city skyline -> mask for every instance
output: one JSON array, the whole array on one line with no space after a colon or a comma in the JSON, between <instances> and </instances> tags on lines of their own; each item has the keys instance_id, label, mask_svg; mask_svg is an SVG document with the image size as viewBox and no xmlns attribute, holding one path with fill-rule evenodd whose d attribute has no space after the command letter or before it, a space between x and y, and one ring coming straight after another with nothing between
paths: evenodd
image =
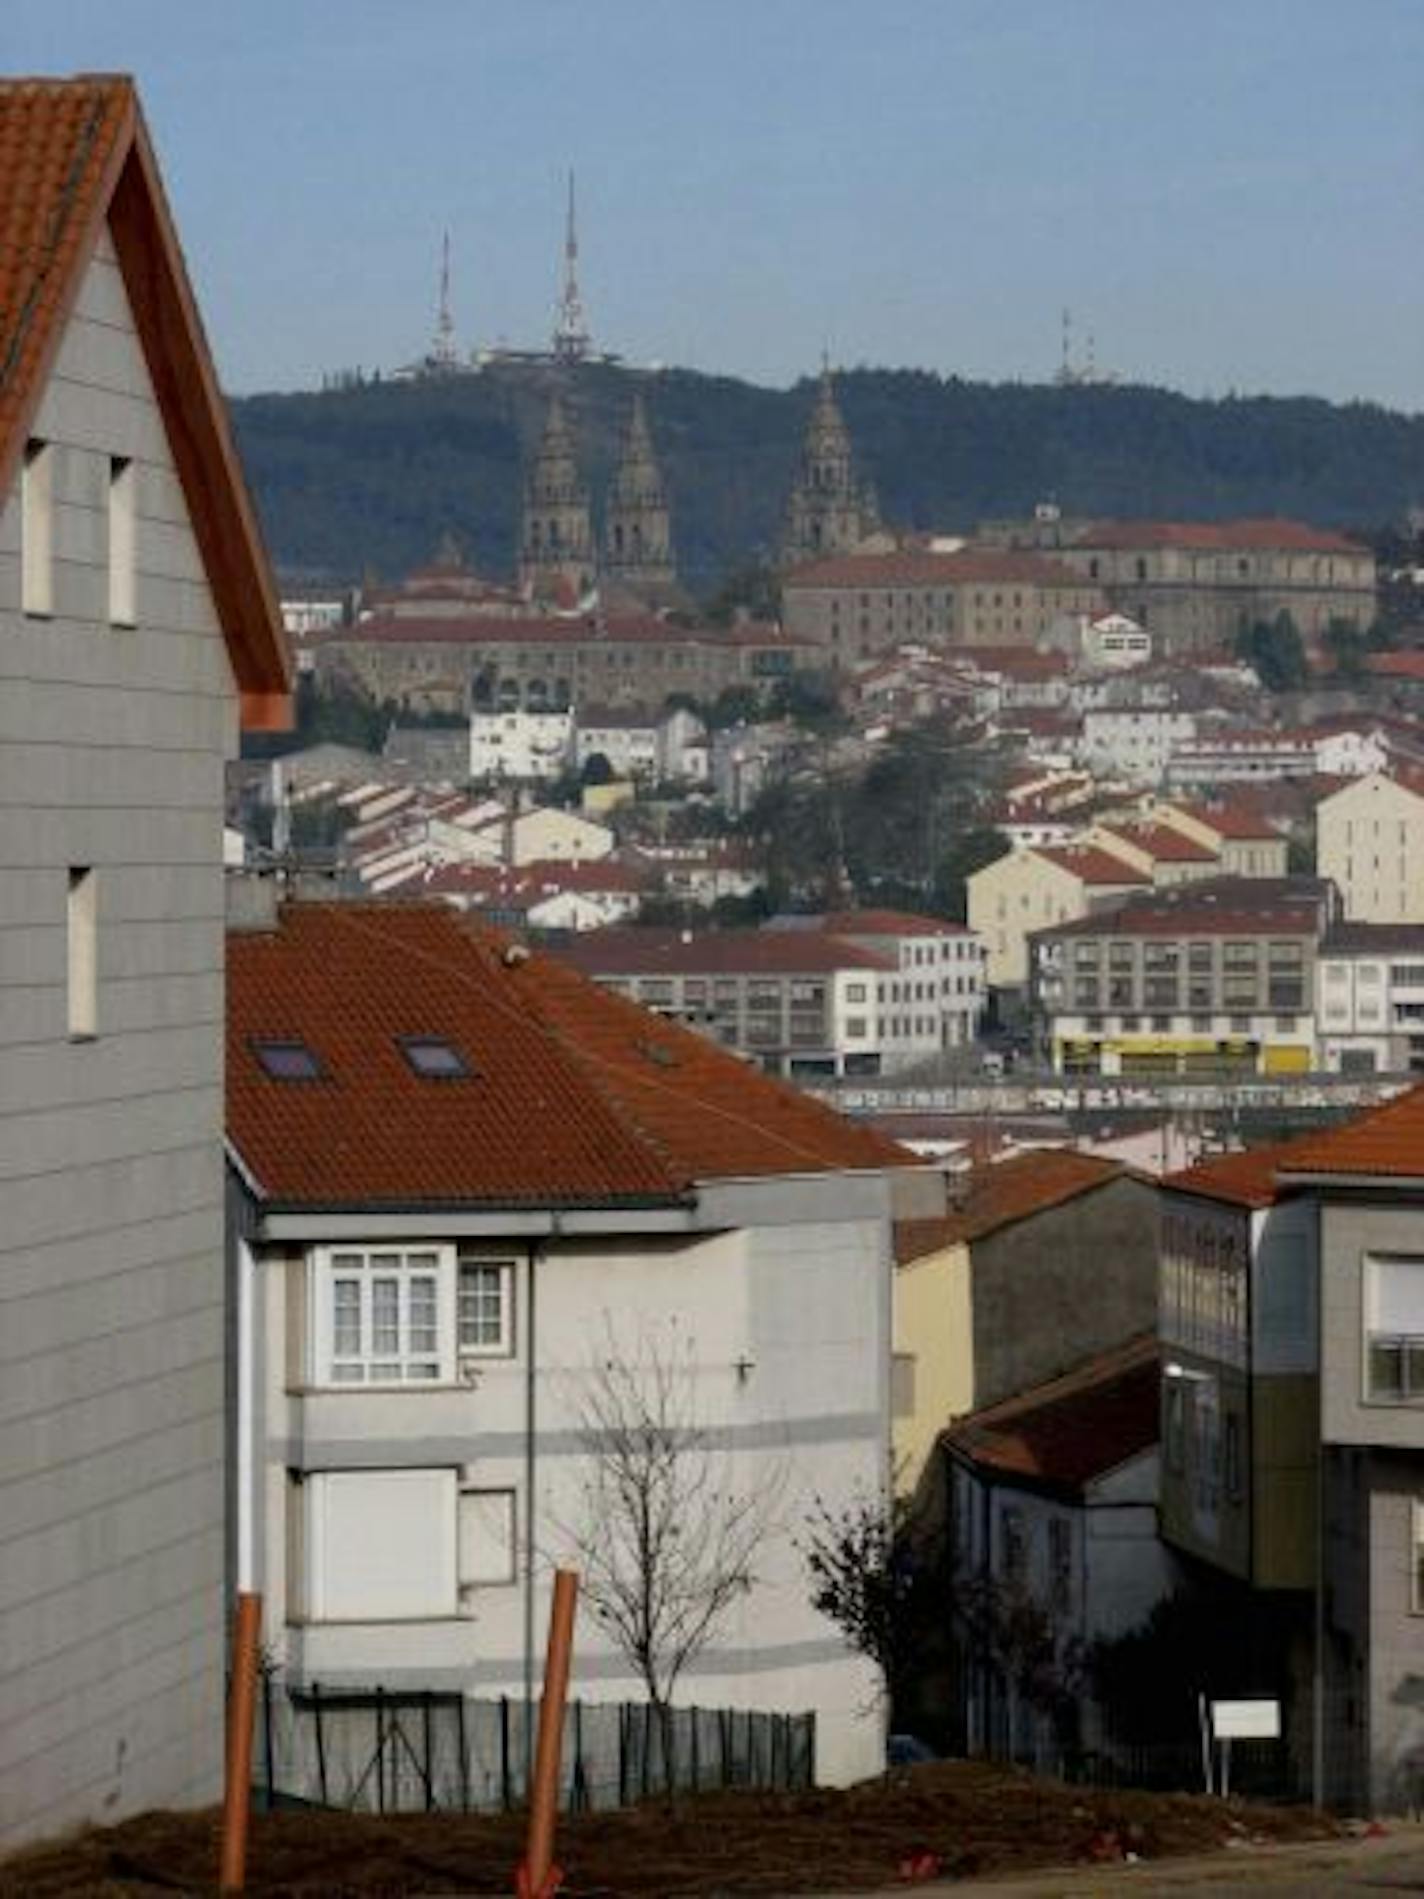
<instances>
[{"instance_id":1,"label":"city skyline","mask_svg":"<svg viewBox=\"0 0 1424 1899\"><path fill-rule=\"evenodd\" d=\"M1061 311L1074 311L1076 357L1124 379L1204 393L1310 394L1424 408L1424 348L1416 322L1424 268L1398 229L1424 150L1409 86L1424 56L1424 16L1403 0L1371 0L1347 19L1324 0L1179 9L1088 0L1069 12L1028 0L1008 13L973 0L949 8L904 0L870 28L843 0L785 0L728 33L724 14L615 0L589 14L540 0L515 15L438 0L405 10L311 0L289 15L260 0L228 18L149 0L116 11L89 0L17 0L7 13L6 64L14 71L134 70L206 307L221 375L232 392L317 386L324 375L360 366L387 372L424 354L434 336L442 239L450 233L454 334L462 355L478 345L546 346L559 290L567 171L578 171L582 286L593 342L636 363L663 362L780 386L814 370L825 349L836 364L918 368L980 380L1048 381L1059 369Z\"/></svg>"}]
</instances>

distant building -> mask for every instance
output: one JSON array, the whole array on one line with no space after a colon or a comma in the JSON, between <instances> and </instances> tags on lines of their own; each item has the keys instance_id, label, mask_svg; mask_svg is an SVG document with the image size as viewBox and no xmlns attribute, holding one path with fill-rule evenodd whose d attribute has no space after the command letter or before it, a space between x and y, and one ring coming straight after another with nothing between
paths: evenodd
<instances>
[{"instance_id":1,"label":"distant building","mask_svg":"<svg viewBox=\"0 0 1424 1899\"><path fill-rule=\"evenodd\" d=\"M573 761L573 713L568 710L522 710L470 712L468 743L468 776L475 780L496 779L523 782L551 781L560 777Z\"/></svg>"},{"instance_id":2,"label":"distant building","mask_svg":"<svg viewBox=\"0 0 1424 1899\"><path fill-rule=\"evenodd\" d=\"M676 593L676 572L667 491L654 450L642 396L635 394L617 466L605 500L601 574L605 581L626 589L652 604Z\"/></svg>"},{"instance_id":3,"label":"distant building","mask_svg":"<svg viewBox=\"0 0 1424 1899\"><path fill-rule=\"evenodd\" d=\"M852 551L880 527L878 508L871 485L860 479L855 468L850 438L835 398L831 374L828 367L821 374L806 429L797 474L787 500L779 554L780 565L788 567Z\"/></svg>"},{"instance_id":4,"label":"distant building","mask_svg":"<svg viewBox=\"0 0 1424 1899\"><path fill-rule=\"evenodd\" d=\"M579 471L575 441L559 391L550 395L542 437L525 477L520 539L519 576L521 587L534 598L575 606L588 592L594 583L595 557L588 489Z\"/></svg>"},{"instance_id":5,"label":"distant building","mask_svg":"<svg viewBox=\"0 0 1424 1899\"><path fill-rule=\"evenodd\" d=\"M1319 875L1333 880L1341 893L1344 917L1351 921L1378 923L1424 923L1424 779L1411 770L1393 777L1375 771L1353 781L1321 800L1316 809L1316 866Z\"/></svg>"},{"instance_id":6,"label":"distant building","mask_svg":"<svg viewBox=\"0 0 1424 1899\"><path fill-rule=\"evenodd\" d=\"M1028 938L1033 931L1086 916L1092 911L1112 907L1124 897L1151 887L1150 873L1099 847L1079 844L1013 849L966 879L968 922L985 943L987 983L994 989L1023 989L1029 980Z\"/></svg>"},{"instance_id":7,"label":"distant building","mask_svg":"<svg viewBox=\"0 0 1424 1899\"><path fill-rule=\"evenodd\" d=\"M1166 780L1169 762L1183 743L1195 737L1198 724L1196 713L1179 707L1148 704L1091 707L1084 712L1080 756L1082 766L1097 776L1116 778L1138 786L1161 786Z\"/></svg>"},{"instance_id":8,"label":"distant building","mask_svg":"<svg viewBox=\"0 0 1424 1899\"><path fill-rule=\"evenodd\" d=\"M1334 1073L1424 1072L1424 923L1402 924L1343 922L1334 925L1322 940L1318 950L1316 1006L1321 1065Z\"/></svg>"}]
</instances>

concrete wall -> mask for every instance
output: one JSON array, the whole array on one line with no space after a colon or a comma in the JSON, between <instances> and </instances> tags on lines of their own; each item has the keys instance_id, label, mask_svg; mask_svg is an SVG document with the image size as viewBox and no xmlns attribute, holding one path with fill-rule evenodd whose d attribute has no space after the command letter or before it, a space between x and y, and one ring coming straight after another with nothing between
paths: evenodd
<instances>
[{"instance_id":1,"label":"concrete wall","mask_svg":"<svg viewBox=\"0 0 1424 1899\"><path fill-rule=\"evenodd\" d=\"M1154 1329L1157 1315L1157 1204L1152 1186L1129 1178L1120 1178L971 1242L975 1408L1011 1396L1132 1335Z\"/></svg>"},{"instance_id":2,"label":"concrete wall","mask_svg":"<svg viewBox=\"0 0 1424 1899\"><path fill-rule=\"evenodd\" d=\"M480 1246L481 1256L516 1260L516 1343L509 1357L482 1361L473 1385L370 1391L312 1388L303 1337L308 1303L303 1252L268 1248L257 1269L261 1367L257 1444L256 1566L272 1608L271 1638L289 1670L322 1682L465 1688L478 1695L523 1693L526 1652L541 1655L551 1564L569 1555L588 1502L584 1415L592 1368L605 1358L646 1368L652 1354L682 1364L681 1389L708 1433L718 1485L769 1499L769 1529L755 1556L755 1581L677 1688L679 1702L818 1711L818 1770L833 1781L876 1771L883 1753L871 1675L807 1603L803 1560L795 1547L816 1497L833 1507L883 1484L888 1460L889 1294L885 1211L835 1209L811 1182L769 1223L702 1237L558 1241L531 1267L525 1244ZM367 1468L462 1469L483 1487L513 1490L520 1546L515 1578L471 1591L458 1616L396 1622L319 1622L294 1614L303 1487L292 1475ZM642 1697L628 1666L586 1611L579 1625L574 1690L592 1701Z\"/></svg>"},{"instance_id":3,"label":"concrete wall","mask_svg":"<svg viewBox=\"0 0 1424 1899\"><path fill-rule=\"evenodd\" d=\"M20 614L20 503L15 489L0 512L0 1312L0 1845L149 1807L209 1801L220 1786L223 1610L221 1029L223 760L236 732L233 681L112 248L105 235L91 264L33 432L54 445L55 613L42 621ZM66 1009L67 874L89 866L97 877L98 1037L70 1041ZM137 625L108 623L109 456L131 456L137 467Z\"/></svg>"},{"instance_id":4,"label":"concrete wall","mask_svg":"<svg viewBox=\"0 0 1424 1899\"><path fill-rule=\"evenodd\" d=\"M894 1332L896 1353L912 1360L912 1401L903 1416L896 1417L893 1434L897 1486L908 1495L916 1488L940 1431L974 1406L973 1330L971 1314L969 1249L957 1243L902 1266L896 1270Z\"/></svg>"}]
</instances>

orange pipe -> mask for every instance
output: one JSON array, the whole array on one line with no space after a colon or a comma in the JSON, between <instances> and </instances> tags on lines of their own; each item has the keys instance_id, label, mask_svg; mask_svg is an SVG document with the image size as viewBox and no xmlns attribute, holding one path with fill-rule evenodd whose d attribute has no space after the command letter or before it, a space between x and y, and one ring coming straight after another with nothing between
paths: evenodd
<instances>
[{"instance_id":1,"label":"orange pipe","mask_svg":"<svg viewBox=\"0 0 1424 1899\"><path fill-rule=\"evenodd\" d=\"M561 1569L555 1572L545 1669L529 1815L525 1862L520 1869L516 1892L537 1899L556 1891L562 1875L552 1863L564 1718L571 1659L578 1584L577 1573Z\"/></svg>"},{"instance_id":2,"label":"orange pipe","mask_svg":"<svg viewBox=\"0 0 1424 1899\"><path fill-rule=\"evenodd\" d=\"M261 1620L261 1595L256 1593L239 1592L235 1614L227 1713L225 1783L219 1885L221 1894L244 1892L249 1815L255 1690Z\"/></svg>"}]
</instances>

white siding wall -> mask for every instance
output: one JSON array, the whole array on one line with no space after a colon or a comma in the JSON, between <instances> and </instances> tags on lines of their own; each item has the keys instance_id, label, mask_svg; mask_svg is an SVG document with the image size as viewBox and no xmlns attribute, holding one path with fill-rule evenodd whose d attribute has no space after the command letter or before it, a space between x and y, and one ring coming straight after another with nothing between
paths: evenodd
<instances>
[{"instance_id":1,"label":"white siding wall","mask_svg":"<svg viewBox=\"0 0 1424 1899\"><path fill-rule=\"evenodd\" d=\"M236 727L232 676L108 236L92 262L33 432L54 446L54 617L21 617L18 483L0 512L0 1545L0 1845L87 1819L213 1798L219 1781L223 1548L221 1231L222 761ZM67 1039L65 918L68 870L97 871L98 1039ZM137 626L108 624L107 503L110 455L137 466Z\"/></svg>"}]
</instances>

